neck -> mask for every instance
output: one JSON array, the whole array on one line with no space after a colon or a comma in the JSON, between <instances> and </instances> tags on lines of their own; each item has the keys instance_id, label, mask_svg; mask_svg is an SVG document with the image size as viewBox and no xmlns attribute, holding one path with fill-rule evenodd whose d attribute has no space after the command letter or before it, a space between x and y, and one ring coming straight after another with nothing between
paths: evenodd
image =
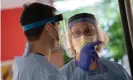
<instances>
[{"instance_id":1,"label":"neck","mask_svg":"<svg viewBox=\"0 0 133 80\"><path fill-rule=\"evenodd\" d=\"M92 72L94 70L98 67L97 62L97 60L96 60L92 62L91 60L91 64L89 68ZM80 54L76 54L76 60L79 61L80 59Z\"/></svg>"},{"instance_id":2,"label":"neck","mask_svg":"<svg viewBox=\"0 0 133 80\"><path fill-rule=\"evenodd\" d=\"M51 53L52 49L52 45L51 47L50 43L47 42L47 44L43 44L38 42L33 42L35 43L31 44L31 52L34 53L39 53L47 57L48 61L50 58Z\"/></svg>"}]
</instances>

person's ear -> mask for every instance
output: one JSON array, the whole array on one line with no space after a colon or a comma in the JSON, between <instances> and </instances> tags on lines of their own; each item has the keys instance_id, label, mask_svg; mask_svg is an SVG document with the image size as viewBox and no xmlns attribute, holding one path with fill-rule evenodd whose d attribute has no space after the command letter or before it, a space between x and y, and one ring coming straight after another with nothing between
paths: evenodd
<instances>
[{"instance_id":1,"label":"person's ear","mask_svg":"<svg viewBox=\"0 0 133 80\"><path fill-rule=\"evenodd\" d=\"M50 33L53 32L53 29L51 24L49 23L47 23L45 27L46 27L46 31Z\"/></svg>"}]
</instances>

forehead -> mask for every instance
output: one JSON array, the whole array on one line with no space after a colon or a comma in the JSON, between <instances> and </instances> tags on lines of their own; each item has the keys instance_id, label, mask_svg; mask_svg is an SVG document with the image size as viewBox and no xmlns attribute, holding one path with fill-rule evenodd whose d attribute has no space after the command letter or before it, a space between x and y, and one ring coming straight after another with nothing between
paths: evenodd
<instances>
[{"instance_id":1,"label":"forehead","mask_svg":"<svg viewBox=\"0 0 133 80\"><path fill-rule=\"evenodd\" d=\"M95 29L95 26L92 24L88 22L78 22L80 23L76 23L72 25L72 32L74 30L78 30L76 29L80 30L88 28L91 29Z\"/></svg>"}]
</instances>

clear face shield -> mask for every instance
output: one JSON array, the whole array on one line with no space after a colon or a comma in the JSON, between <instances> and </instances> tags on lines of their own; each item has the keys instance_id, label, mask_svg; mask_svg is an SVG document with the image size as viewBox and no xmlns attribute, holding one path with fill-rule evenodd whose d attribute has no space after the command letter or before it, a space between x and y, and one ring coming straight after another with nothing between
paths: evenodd
<instances>
[{"instance_id":1,"label":"clear face shield","mask_svg":"<svg viewBox=\"0 0 133 80\"><path fill-rule=\"evenodd\" d=\"M59 37L58 36L59 40L57 41L55 41L54 48L52 51L60 50L64 49L64 45L66 37L65 35L66 33L66 23L64 19L63 20L63 15L62 14L58 16L58 19L60 20L61 18L61 21L59 21L58 20L58 25L57 25L58 27L57 32L58 30L58 35Z\"/></svg>"},{"instance_id":2,"label":"clear face shield","mask_svg":"<svg viewBox=\"0 0 133 80\"><path fill-rule=\"evenodd\" d=\"M79 52L80 52L80 51L84 45L85 45L90 42L97 41L105 42L104 41L104 36L103 32L99 26L96 20L94 22L92 19L84 18L85 19L80 19L73 22L67 25L69 26L66 28L66 34L67 32L66 36L67 34L66 39L67 43L65 45L66 48L65 48L68 53L66 54L70 57L74 57L75 51L71 50L72 46L71 46L72 44L75 49L76 47L76 51ZM76 36L76 38L72 38L72 34L71 28L69 28L70 26L73 27L72 25L80 22L83 21L93 24L92 23L94 24L94 29L91 30L91 33L88 31L86 31L87 29L83 31L75 31L77 32L73 34L75 36ZM102 44L101 44L97 46L96 47L96 51L100 51L102 46ZM70 34L70 30L71 31L71 35L69 35L69 38L71 38L72 43L70 44L69 40L70 41L68 38L68 34ZM93 33L95 32L95 35L94 36L89 34ZM83 35L78 34L80 33ZM77 36L76 34L77 34L79 35ZM68 31L69 30L69 33Z\"/></svg>"},{"instance_id":3,"label":"clear face shield","mask_svg":"<svg viewBox=\"0 0 133 80\"><path fill-rule=\"evenodd\" d=\"M68 20L64 19L61 21L60 22L59 35L59 40L60 46L63 51L65 51L65 53L66 53L68 57L72 57L73 55L72 56L70 49L69 51L70 45L68 35Z\"/></svg>"}]
</instances>

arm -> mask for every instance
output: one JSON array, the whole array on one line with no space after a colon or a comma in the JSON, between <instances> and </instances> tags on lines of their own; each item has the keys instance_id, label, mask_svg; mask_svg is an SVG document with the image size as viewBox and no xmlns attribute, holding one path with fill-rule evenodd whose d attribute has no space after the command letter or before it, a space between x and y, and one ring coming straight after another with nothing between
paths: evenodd
<instances>
[{"instance_id":1,"label":"arm","mask_svg":"<svg viewBox=\"0 0 133 80\"><path fill-rule=\"evenodd\" d=\"M132 80L131 76L129 75L125 69L126 68L124 68L120 65L123 71L123 73L125 80Z\"/></svg>"}]
</instances>

